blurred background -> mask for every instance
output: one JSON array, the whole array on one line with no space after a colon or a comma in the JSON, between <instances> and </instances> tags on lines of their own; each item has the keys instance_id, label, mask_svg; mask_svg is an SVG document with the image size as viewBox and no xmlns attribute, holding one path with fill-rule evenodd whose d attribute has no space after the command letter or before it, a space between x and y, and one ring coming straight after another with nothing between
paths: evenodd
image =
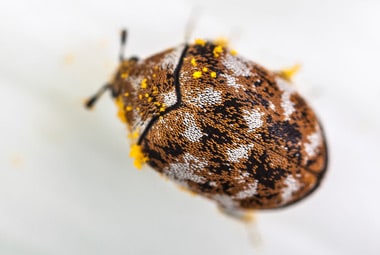
<instances>
[{"instance_id":1,"label":"blurred background","mask_svg":"<svg viewBox=\"0 0 380 255\"><path fill-rule=\"evenodd\" d=\"M365 254L380 254L380 148L380 86L379 82L380 36L380 2L375 0L349 1L326 1L277 0L263 1L170 0L152 1L145 0L71 1L14 0L0 2L0 254L15 255L44 254L166 254ZM242 55L274 70L301 62L302 69L296 78L296 86L317 112L325 128L330 148L330 162L329 171L321 188L306 200L286 209L259 213L257 220L262 241L259 250L253 248L245 226L220 214L212 202L180 191L149 168L137 172L130 160L126 129L116 117L116 109L108 96L103 97L92 112L86 111L82 105L83 101L109 79L118 64L119 32L124 27L130 29L126 54L145 57L183 42L186 24L193 9L200 13L192 37L230 37L232 46Z\"/></svg>"}]
</instances>

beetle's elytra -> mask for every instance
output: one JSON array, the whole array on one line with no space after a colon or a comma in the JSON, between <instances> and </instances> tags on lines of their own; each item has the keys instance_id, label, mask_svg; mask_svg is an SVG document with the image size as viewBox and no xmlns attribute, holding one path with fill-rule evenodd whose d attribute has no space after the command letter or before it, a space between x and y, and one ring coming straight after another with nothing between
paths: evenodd
<instances>
[{"instance_id":1,"label":"beetle's elytra","mask_svg":"<svg viewBox=\"0 0 380 255\"><path fill-rule=\"evenodd\" d=\"M102 92L109 88L116 102L120 119L126 123L133 141L131 152L137 167L145 163L187 189L217 202L218 205L226 210L245 209L267 209L287 206L305 197L317 188L326 170L327 164L327 149L322 128L314 112L305 101L294 89L287 79L287 74L272 72L253 62L242 58L222 44L197 39L195 43L182 45L164 51L142 60L134 57L127 59L122 58L120 65L112 81L108 84L88 102L87 106L91 107ZM124 31L122 38L124 46L126 35Z\"/></svg>"}]
</instances>

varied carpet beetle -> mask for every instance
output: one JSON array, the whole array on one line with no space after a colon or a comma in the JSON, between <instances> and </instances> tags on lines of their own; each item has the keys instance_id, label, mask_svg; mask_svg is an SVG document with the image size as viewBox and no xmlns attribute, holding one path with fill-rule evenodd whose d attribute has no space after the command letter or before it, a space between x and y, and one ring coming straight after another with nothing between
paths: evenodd
<instances>
[{"instance_id":1,"label":"varied carpet beetle","mask_svg":"<svg viewBox=\"0 0 380 255\"><path fill-rule=\"evenodd\" d=\"M318 187L327 167L327 149L323 130L314 112L289 82L293 69L274 72L240 56L221 42L214 42L198 39L193 43L186 43L159 53L145 59L133 57L124 60L123 53L127 33L123 30L120 65L112 80L87 102L87 107L91 107L104 91L110 90L118 108L118 115L128 128L133 142L130 155L135 159L134 164L139 169L145 162L160 173L173 180L186 189L214 201L226 212L236 216L237 212L253 209L267 209L283 207L295 203L310 194Z\"/></svg>"}]
</instances>

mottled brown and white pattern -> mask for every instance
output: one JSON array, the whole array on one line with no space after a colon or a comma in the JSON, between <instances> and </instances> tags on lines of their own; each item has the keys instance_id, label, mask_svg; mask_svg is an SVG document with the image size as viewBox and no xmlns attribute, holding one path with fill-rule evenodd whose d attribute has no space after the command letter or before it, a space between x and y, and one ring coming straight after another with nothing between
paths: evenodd
<instances>
[{"instance_id":1,"label":"mottled brown and white pattern","mask_svg":"<svg viewBox=\"0 0 380 255\"><path fill-rule=\"evenodd\" d=\"M127 60L123 62L112 83L112 90L119 106L119 114L126 122L131 132L136 134L136 140L151 167L193 192L215 201L226 210L239 209L266 209L287 206L305 197L317 188L325 172L327 164L327 150L323 130L313 110L289 83L279 75L264 68L231 52L226 48L211 42L200 42L193 44L183 45L163 52L141 61Z\"/></svg>"}]
</instances>

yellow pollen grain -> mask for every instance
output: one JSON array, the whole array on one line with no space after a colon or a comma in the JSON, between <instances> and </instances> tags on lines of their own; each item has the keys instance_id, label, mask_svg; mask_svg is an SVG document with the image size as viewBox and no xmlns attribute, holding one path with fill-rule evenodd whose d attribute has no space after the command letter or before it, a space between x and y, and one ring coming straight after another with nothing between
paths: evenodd
<instances>
[{"instance_id":1,"label":"yellow pollen grain","mask_svg":"<svg viewBox=\"0 0 380 255\"><path fill-rule=\"evenodd\" d=\"M139 111L140 111L140 107L136 107L136 110Z\"/></svg>"},{"instance_id":2,"label":"yellow pollen grain","mask_svg":"<svg viewBox=\"0 0 380 255\"><path fill-rule=\"evenodd\" d=\"M148 97L148 102L152 102L153 98L152 97Z\"/></svg>"},{"instance_id":3,"label":"yellow pollen grain","mask_svg":"<svg viewBox=\"0 0 380 255\"><path fill-rule=\"evenodd\" d=\"M301 66L300 64L296 64L292 66L291 67L282 69L279 73L280 76L286 80L291 81L295 74L300 70Z\"/></svg>"},{"instance_id":4,"label":"yellow pollen grain","mask_svg":"<svg viewBox=\"0 0 380 255\"><path fill-rule=\"evenodd\" d=\"M140 100L141 100L143 96L140 94L138 96Z\"/></svg>"},{"instance_id":5,"label":"yellow pollen grain","mask_svg":"<svg viewBox=\"0 0 380 255\"><path fill-rule=\"evenodd\" d=\"M147 87L147 80L148 79L144 78L141 83L141 87L142 89L146 89Z\"/></svg>"},{"instance_id":6,"label":"yellow pollen grain","mask_svg":"<svg viewBox=\"0 0 380 255\"><path fill-rule=\"evenodd\" d=\"M236 56L237 55L237 51L233 49L230 51L230 53L232 56Z\"/></svg>"},{"instance_id":7,"label":"yellow pollen grain","mask_svg":"<svg viewBox=\"0 0 380 255\"><path fill-rule=\"evenodd\" d=\"M210 74L211 78L216 78L217 75L216 72L211 72Z\"/></svg>"},{"instance_id":8,"label":"yellow pollen grain","mask_svg":"<svg viewBox=\"0 0 380 255\"><path fill-rule=\"evenodd\" d=\"M154 105L159 106L162 104L159 102L154 102Z\"/></svg>"},{"instance_id":9,"label":"yellow pollen grain","mask_svg":"<svg viewBox=\"0 0 380 255\"><path fill-rule=\"evenodd\" d=\"M166 108L164 107L160 107L159 111L160 109L160 112L164 112Z\"/></svg>"},{"instance_id":10,"label":"yellow pollen grain","mask_svg":"<svg viewBox=\"0 0 380 255\"><path fill-rule=\"evenodd\" d=\"M202 46L205 46L206 42L205 40L198 38L196 39L195 40L195 44Z\"/></svg>"},{"instance_id":11,"label":"yellow pollen grain","mask_svg":"<svg viewBox=\"0 0 380 255\"><path fill-rule=\"evenodd\" d=\"M156 78L156 74L151 75L154 77L152 78Z\"/></svg>"},{"instance_id":12,"label":"yellow pollen grain","mask_svg":"<svg viewBox=\"0 0 380 255\"><path fill-rule=\"evenodd\" d=\"M220 37L219 37L215 40L214 41L215 44L218 45L225 47L228 46L228 42L229 43L227 38L222 36Z\"/></svg>"},{"instance_id":13,"label":"yellow pollen grain","mask_svg":"<svg viewBox=\"0 0 380 255\"><path fill-rule=\"evenodd\" d=\"M142 168L143 164L147 162L148 161L148 157L144 154L140 145L135 144L131 146L130 153L130 157L134 159L134 166L139 170Z\"/></svg>"},{"instance_id":14,"label":"yellow pollen grain","mask_svg":"<svg viewBox=\"0 0 380 255\"><path fill-rule=\"evenodd\" d=\"M147 94L146 92L145 97L148 98L149 96L148 92Z\"/></svg>"},{"instance_id":15,"label":"yellow pollen grain","mask_svg":"<svg viewBox=\"0 0 380 255\"><path fill-rule=\"evenodd\" d=\"M132 111L133 107L131 106L127 106L125 109L127 112Z\"/></svg>"},{"instance_id":16,"label":"yellow pollen grain","mask_svg":"<svg viewBox=\"0 0 380 255\"><path fill-rule=\"evenodd\" d=\"M197 66L196 59L194 58L192 58L191 61L192 66L196 67Z\"/></svg>"},{"instance_id":17,"label":"yellow pollen grain","mask_svg":"<svg viewBox=\"0 0 380 255\"><path fill-rule=\"evenodd\" d=\"M221 55L219 54L223 52L223 47L220 45L219 45L215 47L213 51L214 57L218 57Z\"/></svg>"},{"instance_id":18,"label":"yellow pollen grain","mask_svg":"<svg viewBox=\"0 0 380 255\"><path fill-rule=\"evenodd\" d=\"M129 95L129 93L127 92L123 94L125 95L124 96L128 97Z\"/></svg>"},{"instance_id":19,"label":"yellow pollen grain","mask_svg":"<svg viewBox=\"0 0 380 255\"><path fill-rule=\"evenodd\" d=\"M127 73L122 73L121 76L121 78L126 79L124 78L128 78L129 74Z\"/></svg>"},{"instance_id":20,"label":"yellow pollen grain","mask_svg":"<svg viewBox=\"0 0 380 255\"><path fill-rule=\"evenodd\" d=\"M202 76L202 72L200 71L195 71L193 74L193 78L197 79L201 77Z\"/></svg>"},{"instance_id":21,"label":"yellow pollen grain","mask_svg":"<svg viewBox=\"0 0 380 255\"><path fill-rule=\"evenodd\" d=\"M203 72L207 72L208 70L208 68L207 67L203 67L202 70Z\"/></svg>"}]
</instances>

